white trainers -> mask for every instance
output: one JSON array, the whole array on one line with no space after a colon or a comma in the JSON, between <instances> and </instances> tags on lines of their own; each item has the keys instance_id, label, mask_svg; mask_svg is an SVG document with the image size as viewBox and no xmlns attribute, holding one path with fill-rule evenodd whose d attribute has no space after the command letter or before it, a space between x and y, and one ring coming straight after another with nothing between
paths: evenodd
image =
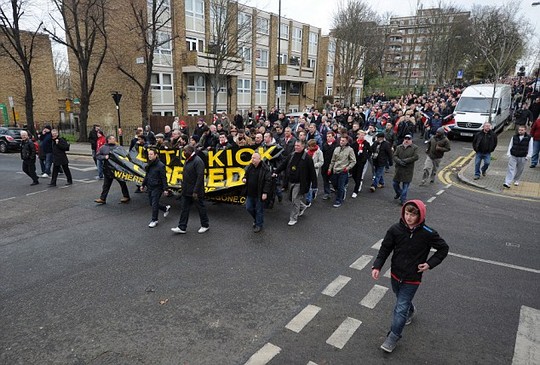
<instances>
[{"instance_id":1,"label":"white trainers","mask_svg":"<svg viewBox=\"0 0 540 365\"><path fill-rule=\"evenodd\" d=\"M519 186L519 181L515 181L514 184L515 186Z\"/></svg>"},{"instance_id":2,"label":"white trainers","mask_svg":"<svg viewBox=\"0 0 540 365\"><path fill-rule=\"evenodd\" d=\"M148 227L153 228L157 226L158 225L158 221L151 221L148 226Z\"/></svg>"},{"instance_id":3,"label":"white trainers","mask_svg":"<svg viewBox=\"0 0 540 365\"><path fill-rule=\"evenodd\" d=\"M209 227L200 227L198 231L199 235L200 234L207 232L209 229Z\"/></svg>"},{"instance_id":4,"label":"white trainers","mask_svg":"<svg viewBox=\"0 0 540 365\"><path fill-rule=\"evenodd\" d=\"M357 198L357 193L352 193L351 199L352 198L354 199Z\"/></svg>"},{"instance_id":5,"label":"white trainers","mask_svg":"<svg viewBox=\"0 0 540 365\"><path fill-rule=\"evenodd\" d=\"M289 226L292 226L296 224L298 222L295 220L290 220L288 223Z\"/></svg>"},{"instance_id":6,"label":"white trainers","mask_svg":"<svg viewBox=\"0 0 540 365\"><path fill-rule=\"evenodd\" d=\"M168 205L166 207L165 213L164 211L163 216L164 218L168 216L170 211L171 207L172 206Z\"/></svg>"},{"instance_id":7,"label":"white trainers","mask_svg":"<svg viewBox=\"0 0 540 365\"><path fill-rule=\"evenodd\" d=\"M39 177L45 178L49 178L49 175L45 173L44 173Z\"/></svg>"},{"instance_id":8,"label":"white trainers","mask_svg":"<svg viewBox=\"0 0 540 365\"><path fill-rule=\"evenodd\" d=\"M183 230L178 227L175 227L171 228L171 231L175 233L181 234L185 234L186 232L186 230Z\"/></svg>"}]
</instances>

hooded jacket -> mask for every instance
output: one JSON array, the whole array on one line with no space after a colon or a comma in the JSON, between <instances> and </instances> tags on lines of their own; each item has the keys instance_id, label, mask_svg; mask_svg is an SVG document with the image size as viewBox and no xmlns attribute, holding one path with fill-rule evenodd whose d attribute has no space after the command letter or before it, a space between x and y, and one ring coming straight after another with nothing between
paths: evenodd
<instances>
[{"instance_id":1,"label":"hooded jacket","mask_svg":"<svg viewBox=\"0 0 540 365\"><path fill-rule=\"evenodd\" d=\"M440 264L448 254L449 248L444 239L440 237L436 231L425 224L426 207L422 201L418 200L410 200L402 207L401 218L399 222L391 226L384 237L381 247L373 265L373 269L381 269L389 256L393 252L391 263L391 274L394 279L414 284L420 284L423 272L418 272L418 264L427 263L431 270ZM407 225L404 218L406 204L413 204L420 210L419 224L412 228ZM429 253L432 247L437 251L428 259Z\"/></svg>"}]
</instances>

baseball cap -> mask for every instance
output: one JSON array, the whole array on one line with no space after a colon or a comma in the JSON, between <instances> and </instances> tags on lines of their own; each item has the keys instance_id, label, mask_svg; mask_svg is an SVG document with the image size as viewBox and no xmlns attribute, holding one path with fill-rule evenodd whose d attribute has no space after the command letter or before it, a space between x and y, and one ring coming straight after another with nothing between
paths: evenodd
<instances>
[{"instance_id":1,"label":"baseball cap","mask_svg":"<svg viewBox=\"0 0 540 365\"><path fill-rule=\"evenodd\" d=\"M406 139L412 139L412 135L408 134L403 137Z\"/></svg>"}]
</instances>

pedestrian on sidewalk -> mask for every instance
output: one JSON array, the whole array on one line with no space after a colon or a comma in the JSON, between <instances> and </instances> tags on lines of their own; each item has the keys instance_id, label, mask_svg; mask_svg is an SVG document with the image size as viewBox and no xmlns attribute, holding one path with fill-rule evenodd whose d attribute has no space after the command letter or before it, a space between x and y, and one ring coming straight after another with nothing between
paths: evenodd
<instances>
[{"instance_id":1,"label":"pedestrian on sidewalk","mask_svg":"<svg viewBox=\"0 0 540 365\"><path fill-rule=\"evenodd\" d=\"M391 265L391 284L397 300L394 309L390 329L384 342L380 348L386 352L391 353L397 345L398 340L402 337L404 326L410 324L418 311L412 302L421 282L423 273L434 268L442 262L448 254L449 248L446 242L436 231L425 224L426 208L423 202L419 200L410 200L402 208L400 221L389 228L386 234L372 268L372 279L379 280L380 272L385 262L392 252ZM431 248L437 251L428 258Z\"/></svg>"},{"instance_id":2,"label":"pedestrian on sidewalk","mask_svg":"<svg viewBox=\"0 0 540 365\"><path fill-rule=\"evenodd\" d=\"M53 167L52 176L49 186L54 187L56 186L57 179L58 175L61 170L65 173L67 180L66 185L72 185L73 182L71 173L69 167L69 161L66 152L70 149L70 144L63 138L59 136L58 130L52 128L51 132L52 142Z\"/></svg>"},{"instance_id":3,"label":"pedestrian on sidewalk","mask_svg":"<svg viewBox=\"0 0 540 365\"><path fill-rule=\"evenodd\" d=\"M198 156L193 146L189 145L184 147L183 151L183 155L185 159L182 176L181 205L181 213L178 226L170 229L175 233L185 234L187 231L187 226L189 218L190 207L195 204L198 210L201 226L197 233L205 233L209 228L209 221L206 208L204 202L204 175L205 165L202 159Z\"/></svg>"},{"instance_id":4,"label":"pedestrian on sidewalk","mask_svg":"<svg viewBox=\"0 0 540 365\"><path fill-rule=\"evenodd\" d=\"M97 153L95 159L104 161L103 169L104 171L104 177L102 191L100 197L94 201L99 204L106 204L106 200L111 186L114 180L115 180L113 168L110 162L110 155L115 149L120 147L116 144L116 140L115 136L109 135L107 138L107 144L103 145ZM130 197L126 182L125 181L117 180L121 188L123 197L121 198L120 203L129 203Z\"/></svg>"},{"instance_id":5,"label":"pedestrian on sidewalk","mask_svg":"<svg viewBox=\"0 0 540 365\"><path fill-rule=\"evenodd\" d=\"M36 165L35 167L36 159L36 151L34 143L29 138L27 131L23 130L20 134L22 139L21 146L20 154L22 161L22 166L23 172L29 176L33 182L29 185L33 186L39 184L38 177L36 173Z\"/></svg>"},{"instance_id":6,"label":"pedestrian on sidewalk","mask_svg":"<svg viewBox=\"0 0 540 365\"><path fill-rule=\"evenodd\" d=\"M402 144L396 147L393 158L396 165L395 168L395 174L393 180L393 187L396 194L393 199L399 199L400 204L403 205L407 199L408 190L414 174L414 164L419 159L418 150L418 146L412 143L412 135L406 135L403 140Z\"/></svg>"},{"instance_id":7,"label":"pedestrian on sidewalk","mask_svg":"<svg viewBox=\"0 0 540 365\"><path fill-rule=\"evenodd\" d=\"M538 164L539 160L540 146L540 117L539 119L538 117L531 128L531 136L533 140L533 151L531 159L531 163L530 168L535 168Z\"/></svg>"},{"instance_id":8,"label":"pedestrian on sidewalk","mask_svg":"<svg viewBox=\"0 0 540 365\"><path fill-rule=\"evenodd\" d=\"M491 153L495 150L498 141L496 133L491 129L491 124L487 122L484 123L482 131L476 133L473 139L473 148L476 153L475 162L475 167L474 180L478 180L480 177L480 173L482 176L486 176L486 172L490 164L491 158ZM482 160L484 163L481 168L481 164Z\"/></svg>"},{"instance_id":9,"label":"pedestrian on sidewalk","mask_svg":"<svg viewBox=\"0 0 540 365\"><path fill-rule=\"evenodd\" d=\"M515 186L519 186L519 180L525 167L526 161L528 161L533 153L533 139L526 132L526 126L521 124L518 128L518 134L514 135L510 141L507 153L509 160L507 173L503 187L508 189L513 181Z\"/></svg>"},{"instance_id":10,"label":"pedestrian on sidewalk","mask_svg":"<svg viewBox=\"0 0 540 365\"><path fill-rule=\"evenodd\" d=\"M252 153L251 163L245 168L245 174L243 179L246 199L246 209L253 219L253 230L256 234L262 230L264 221L264 203L267 199L273 187L272 184L270 167L263 161L261 159L261 155L257 152Z\"/></svg>"},{"instance_id":11,"label":"pedestrian on sidewalk","mask_svg":"<svg viewBox=\"0 0 540 365\"><path fill-rule=\"evenodd\" d=\"M431 183L433 183L442 158L445 152L447 152L451 149L449 141L445 134L444 127L439 127L436 132L427 142L427 146L426 150L427 156L425 161L423 173L423 177L422 181L420 185L425 185L428 177Z\"/></svg>"},{"instance_id":12,"label":"pedestrian on sidewalk","mask_svg":"<svg viewBox=\"0 0 540 365\"><path fill-rule=\"evenodd\" d=\"M141 191L147 190L150 205L152 208L152 216L151 221L148 226L152 228L156 227L158 223L158 214L161 209L164 218L168 216L171 206L169 205L162 205L159 201L163 193L168 187L165 165L159 160L157 149L152 147L147 150L148 162L145 167L146 173L141 186Z\"/></svg>"}]
</instances>

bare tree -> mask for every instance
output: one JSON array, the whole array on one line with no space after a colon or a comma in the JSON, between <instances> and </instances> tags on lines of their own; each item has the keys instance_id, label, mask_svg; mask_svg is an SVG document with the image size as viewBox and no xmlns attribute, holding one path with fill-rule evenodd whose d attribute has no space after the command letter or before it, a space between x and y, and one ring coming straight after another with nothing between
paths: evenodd
<instances>
[{"instance_id":1,"label":"bare tree","mask_svg":"<svg viewBox=\"0 0 540 365\"><path fill-rule=\"evenodd\" d=\"M36 42L36 38L44 22L40 22L35 31L29 32L21 30L21 20L25 13L26 2L22 0L9 0L1 4L0 9L0 34L3 38L0 42L0 48L17 66L24 75L25 87L25 96L24 94L25 106L26 122L30 133L35 136L34 113L34 100L31 68L34 57L34 53Z\"/></svg>"},{"instance_id":2,"label":"bare tree","mask_svg":"<svg viewBox=\"0 0 540 365\"><path fill-rule=\"evenodd\" d=\"M500 77L510 73L518 60L523 55L525 48L525 40L531 34L531 29L529 23L518 16L519 12L519 3L515 2L511 2L500 6L479 6L473 7L472 14L472 29L473 33L472 38L477 57L485 61L491 69L494 86L491 103L490 110L493 110L494 104L494 99L497 83ZM491 122L492 113L490 111L489 116L489 121Z\"/></svg>"},{"instance_id":3,"label":"bare tree","mask_svg":"<svg viewBox=\"0 0 540 365\"><path fill-rule=\"evenodd\" d=\"M380 33L377 22L377 14L362 0L349 0L344 4L342 3L338 5L337 11L333 18L333 27L331 34L337 39L336 50L336 77L338 81L338 92L345 105L349 105L352 95L355 83L359 81L363 74L362 69L364 64L373 65L373 57L379 58L379 55L369 52L370 47L377 41L385 41L379 37Z\"/></svg>"},{"instance_id":4,"label":"bare tree","mask_svg":"<svg viewBox=\"0 0 540 365\"><path fill-rule=\"evenodd\" d=\"M79 141L87 141L87 129L88 115L91 98L94 91L97 79L108 49L108 42L106 20L106 0L52 0L61 15L61 21L51 16L53 21L65 34L65 38L54 30L45 29L51 36L54 41L67 47L68 53L74 56L77 62L76 68L78 75L78 94L80 100Z\"/></svg>"},{"instance_id":5,"label":"bare tree","mask_svg":"<svg viewBox=\"0 0 540 365\"><path fill-rule=\"evenodd\" d=\"M210 43L208 46L208 63L209 67L208 80L211 86L213 93L213 113L217 112L218 95L227 84L231 75L243 70L243 58L252 58L251 39L253 20L252 14L244 13L240 10L238 2L229 0L210 0L210 23L211 28L210 37Z\"/></svg>"},{"instance_id":6,"label":"bare tree","mask_svg":"<svg viewBox=\"0 0 540 365\"><path fill-rule=\"evenodd\" d=\"M172 40L171 25L171 13L168 0L148 0L145 7L140 6L141 2L132 0L130 4L131 15L128 19L129 23L125 25L130 32L133 32L138 36L133 38L135 42L134 47L138 52L141 52L143 60L143 68L129 59L126 60L123 54L118 54L112 50L117 69L139 88L141 94L140 99L140 105L141 119L143 126L149 124L149 103L151 88L152 71L154 67L156 52L163 51L157 55L164 60L162 62L172 65L172 53L171 46Z\"/></svg>"}]
</instances>

